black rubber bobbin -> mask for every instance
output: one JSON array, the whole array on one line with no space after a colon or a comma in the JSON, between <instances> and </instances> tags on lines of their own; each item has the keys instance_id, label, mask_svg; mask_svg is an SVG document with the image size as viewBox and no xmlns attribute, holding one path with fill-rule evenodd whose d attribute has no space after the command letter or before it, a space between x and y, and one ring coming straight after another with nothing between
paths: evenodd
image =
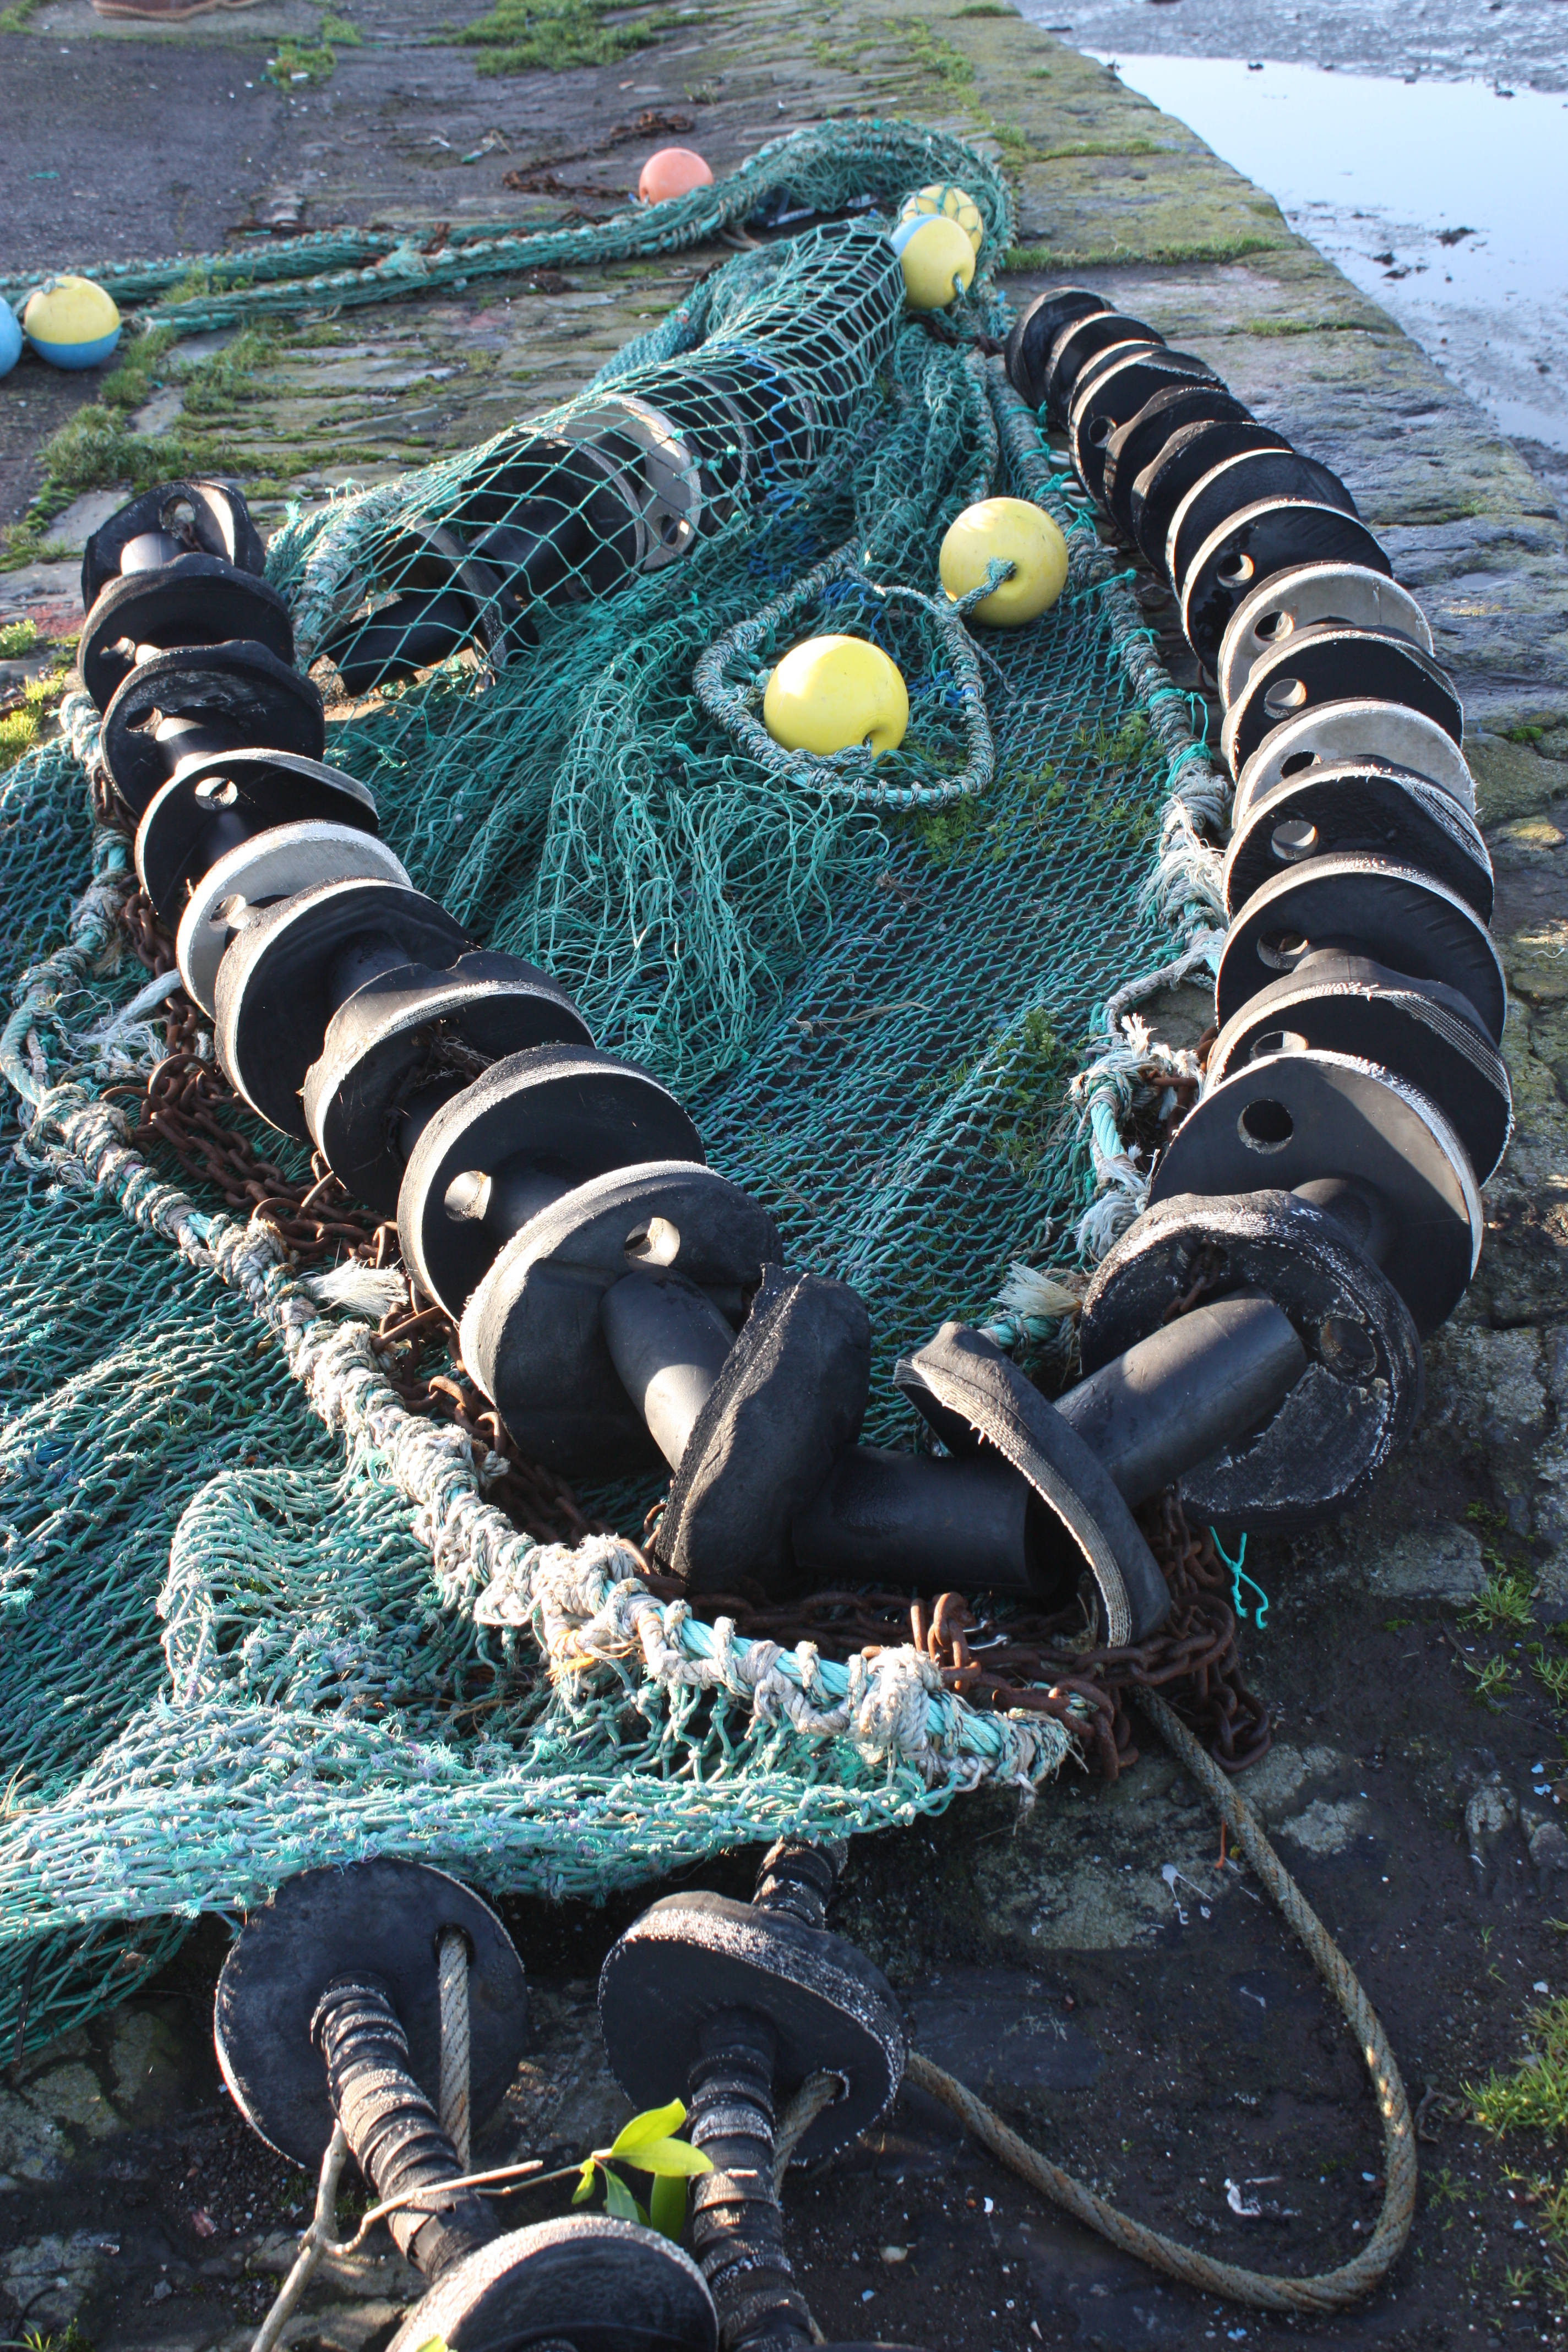
<instances>
[{"instance_id":1,"label":"black rubber bobbin","mask_svg":"<svg viewBox=\"0 0 1568 2352\"><path fill-rule=\"evenodd\" d=\"M265 549L237 485L219 478L195 478L163 482L127 502L87 540L80 575L83 609L89 614L109 583L123 575L156 568L190 554L221 558L242 572L259 576L265 569Z\"/></svg>"},{"instance_id":2,"label":"black rubber bobbin","mask_svg":"<svg viewBox=\"0 0 1568 2352\"><path fill-rule=\"evenodd\" d=\"M1068 407L1080 373L1089 362L1115 347L1163 347L1165 339L1142 322L1116 311L1100 311L1064 320L1052 341L1042 374L1049 422L1059 427L1066 424Z\"/></svg>"},{"instance_id":3,"label":"black rubber bobbin","mask_svg":"<svg viewBox=\"0 0 1568 2352\"><path fill-rule=\"evenodd\" d=\"M1371 856L1420 870L1465 900L1484 924L1491 919L1495 891L1492 866L1483 838L1461 803L1426 779L1385 762L1361 761L1310 765L1249 803L1234 828L1223 871L1226 914L1233 919L1274 877L1326 856Z\"/></svg>"},{"instance_id":4,"label":"black rubber bobbin","mask_svg":"<svg viewBox=\"0 0 1568 2352\"><path fill-rule=\"evenodd\" d=\"M1226 458L1252 449L1289 453L1291 446L1282 434L1245 413L1236 418L1199 419L1179 426L1159 445L1132 480L1128 503L1133 536L1146 561L1159 576L1165 575L1165 547L1173 516L1190 489Z\"/></svg>"},{"instance_id":5,"label":"black rubber bobbin","mask_svg":"<svg viewBox=\"0 0 1568 2352\"><path fill-rule=\"evenodd\" d=\"M1241 402L1215 376L1181 377L1155 392L1128 421L1119 425L1107 443L1100 493L1106 509L1128 537L1135 537L1133 504L1135 485L1144 470L1153 465L1179 432L1190 426L1248 421L1249 414Z\"/></svg>"},{"instance_id":6,"label":"black rubber bobbin","mask_svg":"<svg viewBox=\"0 0 1568 2352\"><path fill-rule=\"evenodd\" d=\"M1372 630L1406 639L1429 659L1434 652L1430 627L1416 599L1396 582L1363 566L1342 563L1303 564L1259 583L1235 609L1222 641L1215 674L1221 706L1228 709L1246 690L1254 665L1277 652L1284 642L1304 629L1329 623L1343 627Z\"/></svg>"},{"instance_id":7,"label":"black rubber bobbin","mask_svg":"<svg viewBox=\"0 0 1568 2352\"><path fill-rule=\"evenodd\" d=\"M1351 699L1378 699L1403 705L1434 720L1459 745L1463 735L1463 709L1447 674L1426 654L1403 635L1322 622L1295 633L1255 661L1241 692L1227 711L1221 735L1222 751L1233 772L1237 772L1277 724L1322 704Z\"/></svg>"},{"instance_id":8,"label":"black rubber bobbin","mask_svg":"<svg viewBox=\"0 0 1568 2352\"><path fill-rule=\"evenodd\" d=\"M1142 352L1135 347L1126 352L1113 351L1081 370L1067 417L1069 452L1081 481L1099 503L1104 504L1104 480L1109 446L1117 431L1130 421L1156 392L1178 384L1217 382L1207 364L1195 355L1158 347Z\"/></svg>"},{"instance_id":9,"label":"black rubber bobbin","mask_svg":"<svg viewBox=\"0 0 1568 2352\"><path fill-rule=\"evenodd\" d=\"M1164 572L1178 598L1199 551L1238 513L1267 499L1302 499L1353 516L1357 513L1351 494L1332 470L1294 450L1276 451L1264 448L1239 451L1224 457L1189 488L1173 512L1164 547Z\"/></svg>"},{"instance_id":10,"label":"black rubber bobbin","mask_svg":"<svg viewBox=\"0 0 1568 2352\"><path fill-rule=\"evenodd\" d=\"M1415 1423L1423 1394L1421 1354L1413 1318L1389 1280L1357 1245L1357 1227L1288 1191L1266 1188L1237 1195L1177 1193L1155 1202L1134 1223L1095 1272L1080 1316L1080 1350L1087 1379L1060 1401L1063 1411L1142 1344L1219 1307L1268 1304L1288 1319L1304 1352L1304 1367L1274 1405L1180 1468L1173 1480L1180 1499L1196 1518L1225 1531L1285 1531L1333 1517L1364 1498ZM1169 1319L1195 1289L1202 1303ZM1086 1434L1093 1435L1095 1414L1079 1407Z\"/></svg>"},{"instance_id":11,"label":"black rubber bobbin","mask_svg":"<svg viewBox=\"0 0 1568 2352\"><path fill-rule=\"evenodd\" d=\"M537 2347L537 2352L719 2352L718 2319L711 2295L695 2262L668 2237L635 2223L582 2213L542 2222L480 2245L444 2275L397 2329L387 2352L426 2352L433 2341L454 2352L509 2352L511 2347Z\"/></svg>"},{"instance_id":12,"label":"black rubber bobbin","mask_svg":"<svg viewBox=\"0 0 1568 2352\"><path fill-rule=\"evenodd\" d=\"M1474 783L1459 747L1449 731L1436 721L1405 705L1374 698L1350 698L1313 705L1273 728L1247 760L1238 775L1232 816L1233 825L1244 823L1256 802L1286 780L1300 776L1316 765L1380 762L1415 774L1449 794L1473 819L1476 806Z\"/></svg>"},{"instance_id":13,"label":"black rubber bobbin","mask_svg":"<svg viewBox=\"0 0 1568 2352\"><path fill-rule=\"evenodd\" d=\"M319 762L326 744L322 696L312 681L260 643L237 639L216 646L178 647L139 663L118 688L103 715L100 751L111 784L138 823L158 792L187 753L209 754L258 745Z\"/></svg>"},{"instance_id":14,"label":"black rubber bobbin","mask_svg":"<svg viewBox=\"0 0 1568 2352\"><path fill-rule=\"evenodd\" d=\"M685 2095L689 2137L715 2167L695 2185L690 2238L719 2311L726 2352L792 2352L812 2342L807 2308L794 2282L773 2179L776 2120L785 2102L813 2076L829 2076L838 2094L809 2124L793 2153L796 2163L822 2159L848 2146L876 2123L897 2094L906 2060L902 2025L888 1983L854 1947L816 1923L824 1892L798 1848L788 1841L767 1856L751 1905L704 1893L675 1895L654 1904L612 1949L600 1974L599 2010L609 2064L635 2105L646 2108ZM819 1850L830 1874L841 1864L842 1849Z\"/></svg>"},{"instance_id":15,"label":"black rubber bobbin","mask_svg":"<svg viewBox=\"0 0 1568 2352\"><path fill-rule=\"evenodd\" d=\"M293 628L285 599L262 578L238 569L223 558L188 553L155 569L132 572L108 582L86 617L78 651L79 665L88 694L101 713L148 649L159 652L200 646L216 648L231 640L260 644L284 663L293 662Z\"/></svg>"},{"instance_id":16,"label":"black rubber bobbin","mask_svg":"<svg viewBox=\"0 0 1568 2352\"><path fill-rule=\"evenodd\" d=\"M336 667L347 693L359 697L385 683L412 677L476 642L490 667L501 668L517 642L521 610L515 591L505 575L448 525L416 519L378 558L378 568L397 585L398 593L364 617L334 630L317 650Z\"/></svg>"},{"instance_id":17,"label":"black rubber bobbin","mask_svg":"<svg viewBox=\"0 0 1568 2352\"><path fill-rule=\"evenodd\" d=\"M1005 366L1008 380L1031 408L1038 409L1046 398L1045 370L1053 341L1068 320L1110 310L1110 305L1100 296L1080 287L1050 288L1033 299L1009 332L1005 350Z\"/></svg>"},{"instance_id":18,"label":"black rubber bobbin","mask_svg":"<svg viewBox=\"0 0 1568 2352\"><path fill-rule=\"evenodd\" d=\"M192 893L214 865L273 825L307 822L331 822L372 835L379 830L375 800L366 787L341 770L291 754L258 748L188 759L155 795L141 819L134 844L138 877L162 919L175 931Z\"/></svg>"},{"instance_id":19,"label":"black rubber bobbin","mask_svg":"<svg viewBox=\"0 0 1568 2352\"><path fill-rule=\"evenodd\" d=\"M1196 656L1211 669L1216 662L1226 627L1239 602L1261 581L1302 564L1330 562L1351 564L1391 574L1390 561L1367 526L1355 516L1332 504L1281 495L1243 508L1218 525L1191 558L1180 591L1183 631Z\"/></svg>"},{"instance_id":20,"label":"black rubber bobbin","mask_svg":"<svg viewBox=\"0 0 1568 2352\"><path fill-rule=\"evenodd\" d=\"M188 893L176 932L176 959L187 992L209 1015L216 1013L220 972L230 946L239 932L278 905L303 894L357 884L395 887L412 893L412 884L401 862L376 835L339 819L315 818L262 827L219 857ZM285 1058L292 1066L307 1038L293 1037L279 1041Z\"/></svg>"}]
</instances>

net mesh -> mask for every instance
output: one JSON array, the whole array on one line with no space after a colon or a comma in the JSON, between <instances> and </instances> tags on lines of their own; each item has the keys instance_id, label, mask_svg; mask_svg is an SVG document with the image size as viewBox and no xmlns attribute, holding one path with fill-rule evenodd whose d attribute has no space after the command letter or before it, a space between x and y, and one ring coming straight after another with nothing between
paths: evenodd
<instances>
[{"instance_id":1,"label":"net mesh","mask_svg":"<svg viewBox=\"0 0 1568 2352\"><path fill-rule=\"evenodd\" d=\"M852 1281L867 1298L875 1340L869 1439L913 1442L887 1373L945 1317L985 1321L1016 1260L1042 1260L1090 1202L1095 1182L1068 1096L1110 994L1208 918L1200 886L1148 888L1172 840L1172 787L1205 776L1178 698L1034 423L975 341L1005 317L989 281L932 327L903 311L883 240L858 225L738 255L563 410L411 478L289 520L268 559L332 700L329 756L374 789L385 837L416 878L479 936L551 968L604 1045L653 1068L691 1108L714 1165L767 1202L797 1264ZM494 1889L601 1894L743 1839L906 1822L987 1777L1037 1782L1066 1752L1055 1722L983 1715L907 1653L839 1664L700 1624L680 1603L636 1602L612 1539L543 1547L507 1528L468 1442L400 1412L361 1321L307 1297L271 1242L129 1153L111 1110L160 1056L112 910L128 886L124 841L90 827L79 759L62 743L24 760L5 785L0 876L21 931L0 1195L0 1334L9 1402L0 1456L6 1542L0 1571L0 2048L25 2016L30 2042L126 1990L198 1910L237 1907L301 1866L374 1850L423 1855ZM905 669L912 717L899 754L812 762L757 743L759 683L782 649L822 628L870 636ZM932 593L941 536L963 506L999 489L1040 500L1069 533L1069 586L1051 613L1022 630L968 629ZM483 540L510 530L552 548L531 596L503 609L472 562L504 578L518 551ZM540 521L563 463L600 467L607 432L621 478ZM952 143L900 148L909 184L952 171ZM594 573L630 516L644 531L636 562ZM999 225L1005 194L973 155L963 180ZM368 639L379 683L351 677Z\"/></svg>"}]
</instances>

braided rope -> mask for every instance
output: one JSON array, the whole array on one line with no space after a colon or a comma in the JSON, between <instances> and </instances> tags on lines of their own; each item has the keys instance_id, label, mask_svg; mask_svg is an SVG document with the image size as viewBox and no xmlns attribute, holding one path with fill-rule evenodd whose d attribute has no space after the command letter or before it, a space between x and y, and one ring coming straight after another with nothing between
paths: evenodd
<instances>
[{"instance_id":1,"label":"braided rope","mask_svg":"<svg viewBox=\"0 0 1568 2352\"><path fill-rule=\"evenodd\" d=\"M447 1927L441 1936L437 1955L440 2035L440 2076L437 2108L442 2128L455 2145L462 2169L467 2172L471 2158L469 1969L468 1941L460 1928Z\"/></svg>"},{"instance_id":2,"label":"braided rope","mask_svg":"<svg viewBox=\"0 0 1568 2352\"><path fill-rule=\"evenodd\" d=\"M905 2078L948 2107L980 2143L1045 2197L1126 2253L1204 2294L1266 2309L1317 2316L1345 2309L1380 2284L1405 2244L1415 2212L1417 2163L1413 2120L1399 2069L1380 2021L1352 1969L1276 1853L1256 1812L1162 1698L1141 1690L1136 1700L1208 1798L1310 1957L1351 2028L1373 2080L1384 2131L1385 2187L1378 2220L1366 2243L1351 2261L1325 2273L1297 2278L1263 2273L1208 2257L1126 2216L1031 2146L955 2078L916 2052L909 2057Z\"/></svg>"}]
</instances>

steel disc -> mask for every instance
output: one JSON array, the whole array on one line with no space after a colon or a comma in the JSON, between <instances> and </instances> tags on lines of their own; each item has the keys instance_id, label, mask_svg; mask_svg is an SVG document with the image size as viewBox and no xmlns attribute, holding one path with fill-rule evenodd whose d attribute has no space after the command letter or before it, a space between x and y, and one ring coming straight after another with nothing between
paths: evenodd
<instances>
[{"instance_id":1,"label":"steel disc","mask_svg":"<svg viewBox=\"0 0 1568 2352\"><path fill-rule=\"evenodd\" d=\"M158 568L134 572L110 581L86 617L77 659L87 692L101 713L136 666L140 646L168 651L241 640L262 645L285 664L295 656L292 625L287 603L266 581L208 554L188 554Z\"/></svg>"},{"instance_id":2,"label":"steel disc","mask_svg":"<svg viewBox=\"0 0 1568 2352\"><path fill-rule=\"evenodd\" d=\"M1380 857L1426 872L1471 905L1482 923L1490 923L1495 885L1489 856L1479 830L1460 804L1425 779L1379 761L1310 767L1252 801L1233 834L1224 869L1226 916L1234 918L1262 886L1277 875L1323 856L1359 855Z\"/></svg>"},{"instance_id":3,"label":"steel disc","mask_svg":"<svg viewBox=\"0 0 1568 2352\"><path fill-rule=\"evenodd\" d=\"M1512 1127L1510 1089L1506 1066L1463 995L1437 981L1419 981L1364 957L1327 950L1314 954L1247 1001L1221 1031L1209 1055L1205 1081L1214 1086L1251 1061L1287 1050L1319 1049L1353 1055L1395 1072L1435 1102L1463 1146L1479 1184L1486 1184L1502 1158Z\"/></svg>"},{"instance_id":4,"label":"steel disc","mask_svg":"<svg viewBox=\"0 0 1568 2352\"><path fill-rule=\"evenodd\" d=\"M1226 628L1237 604L1258 583L1279 572L1318 562L1346 562L1390 573L1390 562L1365 523L1334 506L1300 499L1266 499L1234 514L1197 551L1186 571L1181 595L1183 632L1200 660L1212 667L1217 660Z\"/></svg>"},{"instance_id":5,"label":"steel disc","mask_svg":"<svg viewBox=\"0 0 1568 2352\"><path fill-rule=\"evenodd\" d=\"M392 962L448 963L472 944L458 925L434 901L410 887L400 867L388 878L332 878L282 898L251 916L221 958L216 992L216 1048L220 1066L244 1098L268 1123L302 1142L311 1140L301 1097L307 1070L318 1055L332 1013L375 970ZM364 835L352 839L395 865L382 845Z\"/></svg>"},{"instance_id":6,"label":"steel disc","mask_svg":"<svg viewBox=\"0 0 1568 2352\"><path fill-rule=\"evenodd\" d=\"M1012 329L1005 343L1005 366L1008 380L1031 408L1037 409L1046 398L1045 370L1053 341L1069 320L1110 310L1103 297L1080 288L1060 287L1047 289L1033 299Z\"/></svg>"},{"instance_id":7,"label":"steel disc","mask_svg":"<svg viewBox=\"0 0 1568 2352\"><path fill-rule=\"evenodd\" d=\"M1173 385L1203 381L1217 383L1211 368L1194 355L1157 348L1110 356L1102 368L1086 367L1079 377L1069 410L1068 429L1070 455L1080 479L1097 500L1103 503L1105 464L1111 437L1145 405L1155 393Z\"/></svg>"},{"instance_id":8,"label":"steel disc","mask_svg":"<svg viewBox=\"0 0 1568 2352\"><path fill-rule=\"evenodd\" d=\"M317 886L362 879L412 887L401 863L373 832L332 820L308 820L268 827L243 840L209 866L187 898L176 933L176 961L188 995L210 1015L216 1012L220 965L232 940L253 912Z\"/></svg>"},{"instance_id":9,"label":"steel disc","mask_svg":"<svg viewBox=\"0 0 1568 2352\"><path fill-rule=\"evenodd\" d=\"M616 1168L575 1187L513 1234L468 1299L460 1324L462 1360L497 1410L523 1454L569 1475L588 1469L605 1476L640 1468L659 1458L642 1418L616 1371L601 1327L600 1302L605 1289L631 1270L669 1272L700 1286L735 1324L766 1263L782 1261L783 1244L771 1217L749 1196L699 1161L666 1160Z\"/></svg>"},{"instance_id":10,"label":"steel disc","mask_svg":"<svg viewBox=\"0 0 1568 2352\"><path fill-rule=\"evenodd\" d=\"M1245 415L1237 420L1195 421L1176 430L1158 449L1133 480L1129 500L1134 539L1155 573L1163 577L1165 546L1173 516L1188 491L1225 458L1248 449L1289 453L1290 445L1282 434Z\"/></svg>"},{"instance_id":11,"label":"steel disc","mask_svg":"<svg viewBox=\"0 0 1568 2352\"><path fill-rule=\"evenodd\" d=\"M1167 534L1164 553L1164 571L1178 597L1193 560L1210 537L1241 511L1268 499L1303 499L1354 516L1357 510L1348 490L1331 470L1293 450L1250 449L1227 456L1191 486L1173 511Z\"/></svg>"},{"instance_id":12,"label":"steel disc","mask_svg":"<svg viewBox=\"0 0 1568 2352\"><path fill-rule=\"evenodd\" d=\"M1338 1053L1302 1048L1253 1060L1203 1093L1155 1167L1150 1206L1184 1193L1236 1194L1254 1190L1289 1191L1335 1179L1352 1184L1372 1203L1387 1238L1381 1265L1424 1336L1442 1323L1463 1297L1479 1260L1483 1223L1476 1181L1463 1148L1436 1105L1409 1082L1373 1064Z\"/></svg>"},{"instance_id":13,"label":"steel disc","mask_svg":"<svg viewBox=\"0 0 1568 2352\"><path fill-rule=\"evenodd\" d=\"M1101 488L1102 502L1128 537L1135 537L1132 500L1137 478L1158 458L1178 432L1192 425L1249 421L1247 410L1216 377L1178 379L1153 393L1135 415L1114 432L1108 444Z\"/></svg>"},{"instance_id":14,"label":"steel disc","mask_svg":"<svg viewBox=\"0 0 1568 2352\"><path fill-rule=\"evenodd\" d=\"M1233 804L1232 825L1241 824L1252 804L1287 778L1303 774L1312 765L1380 762L1415 773L1450 795L1473 818L1476 805L1473 782L1458 743L1445 728L1409 706L1373 699L1349 699L1319 705L1280 723L1267 735L1243 765Z\"/></svg>"},{"instance_id":15,"label":"steel disc","mask_svg":"<svg viewBox=\"0 0 1568 2352\"><path fill-rule=\"evenodd\" d=\"M1366 954L1417 979L1441 981L1467 998L1494 1045L1501 1036L1507 1000L1503 972L1487 928L1466 901L1422 871L1379 858L1347 855L1320 856L1278 875L1257 889L1233 923L1225 941L1215 982L1216 1019L1222 1026L1274 978L1295 969L1307 953L1323 947Z\"/></svg>"},{"instance_id":16,"label":"steel disc","mask_svg":"<svg viewBox=\"0 0 1568 2352\"><path fill-rule=\"evenodd\" d=\"M1226 630L1215 669L1221 705L1228 709L1243 693L1253 665L1277 650L1287 637L1326 622L1405 638L1428 658L1434 654L1431 629L1416 599L1396 583L1364 566L1348 563L1305 564L1260 583L1237 606Z\"/></svg>"},{"instance_id":17,"label":"steel disc","mask_svg":"<svg viewBox=\"0 0 1568 2352\"><path fill-rule=\"evenodd\" d=\"M117 690L103 715L100 752L111 782L131 814L138 821L176 763L154 732L160 719L192 719L231 738L233 749L259 747L320 761L326 742L322 696L311 681L260 644L237 639L217 646L169 651L138 665Z\"/></svg>"},{"instance_id":18,"label":"steel disc","mask_svg":"<svg viewBox=\"0 0 1568 2352\"><path fill-rule=\"evenodd\" d=\"M1121 345L1162 346L1165 339L1142 322L1117 311L1106 310L1064 321L1051 345L1043 373L1049 420L1058 426L1064 424L1079 375L1089 361L1104 352Z\"/></svg>"},{"instance_id":19,"label":"steel disc","mask_svg":"<svg viewBox=\"0 0 1568 2352\"><path fill-rule=\"evenodd\" d=\"M1433 719L1459 744L1463 730L1462 706L1446 672L1407 639L1385 633L1321 623L1295 634L1254 664L1244 689L1226 714L1221 735L1222 751L1234 774L1241 768L1267 734L1282 720L1325 703L1351 699L1380 699L1403 704Z\"/></svg>"},{"instance_id":20,"label":"steel disc","mask_svg":"<svg viewBox=\"0 0 1568 2352\"><path fill-rule=\"evenodd\" d=\"M398 1200L398 1231L404 1259L425 1292L458 1318L493 1260L540 1206L593 1177L648 1160L704 1161L698 1131L671 1094L647 1072L593 1048L542 1046L495 1063L435 1114L411 1152Z\"/></svg>"},{"instance_id":21,"label":"steel disc","mask_svg":"<svg viewBox=\"0 0 1568 2352\"><path fill-rule=\"evenodd\" d=\"M136 869L150 899L169 928L177 929L189 895L215 863L270 826L321 820L374 835L379 825L374 802L366 788L343 772L316 761L266 752L238 752L218 759L194 760L183 766L154 797L142 818L135 842Z\"/></svg>"},{"instance_id":22,"label":"steel disc","mask_svg":"<svg viewBox=\"0 0 1568 2352\"><path fill-rule=\"evenodd\" d=\"M1309 1368L1262 1426L1183 1472L1176 1490L1190 1517L1225 1531L1290 1532L1333 1517L1363 1502L1415 1423L1422 1398L1421 1347L1409 1311L1389 1281L1355 1245L1342 1220L1287 1191L1264 1189L1226 1198L1177 1193L1149 1207L1098 1268L1084 1299L1079 1333L1083 1370L1093 1373L1157 1330L1197 1283L1205 1302L1237 1294L1267 1296L1289 1317L1309 1354Z\"/></svg>"}]
</instances>

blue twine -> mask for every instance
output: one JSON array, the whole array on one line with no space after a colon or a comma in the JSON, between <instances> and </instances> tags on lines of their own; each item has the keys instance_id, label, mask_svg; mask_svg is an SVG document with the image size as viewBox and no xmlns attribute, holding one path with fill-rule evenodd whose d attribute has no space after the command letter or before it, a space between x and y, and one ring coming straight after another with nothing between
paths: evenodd
<instances>
[{"instance_id":1,"label":"blue twine","mask_svg":"<svg viewBox=\"0 0 1568 2352\"><path fill-rule=\"evenodd\" d=\"M1258 1605L1256 1611L1256 1623L1258 1630L1263 1630L1270 1603L1268 1596L1255 1580L1245 1573L1243 1566L1247 1538L1244 1531L1240 1538L1237 1558L1233 1560L1226 1555L1215 1531L1211 1528L1210 1533L1219 1558L1232 1576L1232 1602L1238 1617L1244 1622L1253 1622L1242 1601L1241 1586L1245 1583L1258 1596Z\"/></svg>"}]
</instances>

